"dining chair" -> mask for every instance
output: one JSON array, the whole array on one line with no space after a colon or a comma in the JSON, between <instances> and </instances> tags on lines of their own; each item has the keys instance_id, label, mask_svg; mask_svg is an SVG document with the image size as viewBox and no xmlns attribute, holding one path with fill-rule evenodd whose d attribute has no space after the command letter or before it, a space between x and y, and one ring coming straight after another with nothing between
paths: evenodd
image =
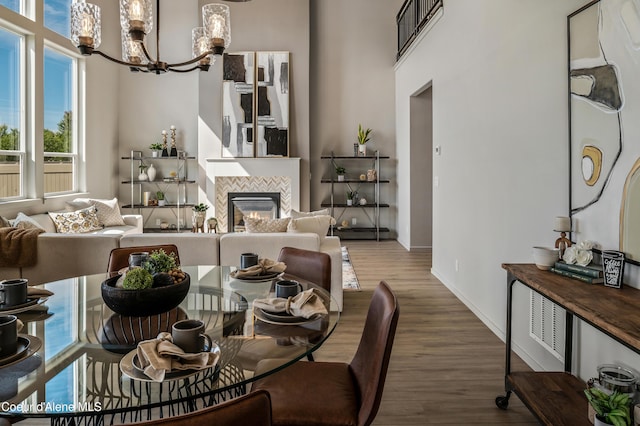
<instances>
[{"instance_id":1,"label":"dining chair","mask_svg":"<svg viewBox=\"0 0 640 426\"><path fill-rule=\"evenodd\" d=\"M142 252L148 252L150 253L155 250L163 249L168 254L175 253L179 265L179 253L176 245L172 244L164 244L162 245L157 245L141 246L118 248L112 249L110 253L107 270L107 273L109 277L116 275L119 270L129 266L129 256L131 253Z\"/></svg>"},{"instance_id":2,"label":"dining chair","mask_svg":"<svg viewBox=\"0 0 640 426\"><path fill-rule=\"evenodd\" d=\"M176 426L199 426L205 424L209 424L219 426L235 426L239 425L268 426L272 425L272 415L270 397L269 393L265 391L253 392L230 400L224 403L186 414L155 420L133 424L137 426L167 425Z\"/></svg>"},{"instance_id":3,"label":"dining chair","mask_svg":"<svg viewBox=\"0 0 640 426\"><path fill-rule=\"evenodd\" d=\"M381 281L375 290L370 303L363 332L356 353L350 363L326 362L298 362L275 373L259 379L252 385L252 392L267 390L271 396L274 425L370 425L374 419L380 404L399 315L399 310L396 296L386 282ZM255 375L259 375L275 361L271 360L259 361Z\"/></svg>"},{"instance_id":4,"label":"dining chair","mask_svg":"<svg viewBox=\"0 0 640 426\"><path fill-rule=\"evenodd\" d=\"M286 263L286 273L294 275L318 285L329 292L331 289L331 258L327 253L308 250L290 247L282 247L277 260Z\"/></svg>"}]
</instances>

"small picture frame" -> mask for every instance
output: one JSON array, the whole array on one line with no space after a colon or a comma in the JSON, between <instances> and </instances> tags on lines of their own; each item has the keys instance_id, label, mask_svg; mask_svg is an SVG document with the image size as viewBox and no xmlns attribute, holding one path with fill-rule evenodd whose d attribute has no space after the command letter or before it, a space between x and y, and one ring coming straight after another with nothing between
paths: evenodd
<instances>
[{"instance_id":1,"label":"small picture frame","mask_svg":"<svg viewBox=\"0 0 640 426\"><path fill-rule=\"evenodd\" d=\"M625 261L625 256L623 252L611 250L602 251L603 274L604 280L604 285L610 287L621 289L623 282L624 269Z\"/></svg>"}]
</instances>

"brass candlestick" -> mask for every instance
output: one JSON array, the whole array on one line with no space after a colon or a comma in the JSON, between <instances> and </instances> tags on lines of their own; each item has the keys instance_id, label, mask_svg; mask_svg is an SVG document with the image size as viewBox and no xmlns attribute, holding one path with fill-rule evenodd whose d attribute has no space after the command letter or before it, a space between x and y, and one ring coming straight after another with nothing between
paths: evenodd
<instances>
[{"instance_id":1,"label":"brass candlestick","mask_svg":"<svg viewBox=\"0 0 640 426\"><path fill-rule=\"evenodd\" d=\"M562 258L566 249L572 245L571 240L566 237L566 233L571 231L571 218L563 216L557 216L554 221L554 232L560 232L560 236L555 242L555 248L559 249L560 258Z\"/></svg>"}]
</instances>

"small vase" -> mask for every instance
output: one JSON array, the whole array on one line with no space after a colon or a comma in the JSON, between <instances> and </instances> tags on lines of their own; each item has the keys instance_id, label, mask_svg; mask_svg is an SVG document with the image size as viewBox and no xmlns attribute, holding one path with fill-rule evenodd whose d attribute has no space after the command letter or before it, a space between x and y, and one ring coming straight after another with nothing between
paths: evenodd
<instances>
[{"instance_id":1,"label":"small vase","mask_svg":"<svg viewBox=\"0 0 640 426\"><path fill-rule=\"evenodd\" d=\"M156 176L156 170L152 163L147 170L147 174L149 182L150 181L154 181Z\"/></svg>"},{"instance_id":2,"label":"small vase","mask_svg":"<svg viewBox=\"0 0 640 426\"><path fill-rule=\"evenodd\" d=\"M152 157L159 157L161 152L160 150L152 150Z\"/></svg>"},{"instance_id":3,"label":"small vase","mask_svg":"<svg viewBox=\"0 0 640 426\"><path fill-rule=\"evenodd\" d=\"M344 175L338 175L337 180L341 182L344 181Z\"/></svg>"},{"instance_id":4,"label":"small vase","mask_svg":"<svg viewBox=\"0 0 640 426\"><path fill-rule=\"evenodd\" d=\"M149 178L148 177L145 171L141 171L138 177L138 180L141 181L145 181Z\"/></svg>"},{"instance_id":5,"label":"small vase","mask_svg":"<svg viewBox=\"0 0 640 426\"><path fill-rule=\"evenodd\" d=\"M360 157L361 156L366 156L366 144L359 144L358 148Z\"/></svg>"},{"instance_id":6,"label":"small vase","mask_svg":"<svg viewBox=\"0 0 640 426\"><path fill-rule=\"evenodd\" d=\"M164 199L160 200L158 200L158 206L161 207L165 206L166 202L166 200Z\"/></svg>"},{"instance_id":7,"label":"small vase","mask_svg":"<svg viewBox=\"0 0 640 426\"><path fill-rule=\"evenodd\" d=\"M594 426L610 426L612 425L601 420L596 416L595 415L594 422Z\"/></svg>"},{"instance_id":8,"label":"small vase","mask_svg":"<svg viewBox=\"0 0 640 426\"><path fill-rule=\"evenodd\" d=\"M353 204L353 200L351 199L347 199L347 206L352 206Z\"/></svg>"}]
</instances>

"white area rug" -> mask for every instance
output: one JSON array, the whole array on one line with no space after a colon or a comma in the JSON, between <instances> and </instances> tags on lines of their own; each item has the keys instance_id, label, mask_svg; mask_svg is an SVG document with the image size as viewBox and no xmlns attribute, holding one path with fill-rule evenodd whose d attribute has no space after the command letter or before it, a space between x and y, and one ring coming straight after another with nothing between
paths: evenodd
<instances>
[{"instance_id":1,"label":"white area rug","mask_svg":"<svg viewBox=\"0 0 640 426\"><path fill-rule=\"evenodd\" d=\"M347 248L343 246L341 247L342 251L342 263L343 285L343 290L356 291L360 291L360 286L354 269L351 262Z\"/></svg>"}]
</instances>

